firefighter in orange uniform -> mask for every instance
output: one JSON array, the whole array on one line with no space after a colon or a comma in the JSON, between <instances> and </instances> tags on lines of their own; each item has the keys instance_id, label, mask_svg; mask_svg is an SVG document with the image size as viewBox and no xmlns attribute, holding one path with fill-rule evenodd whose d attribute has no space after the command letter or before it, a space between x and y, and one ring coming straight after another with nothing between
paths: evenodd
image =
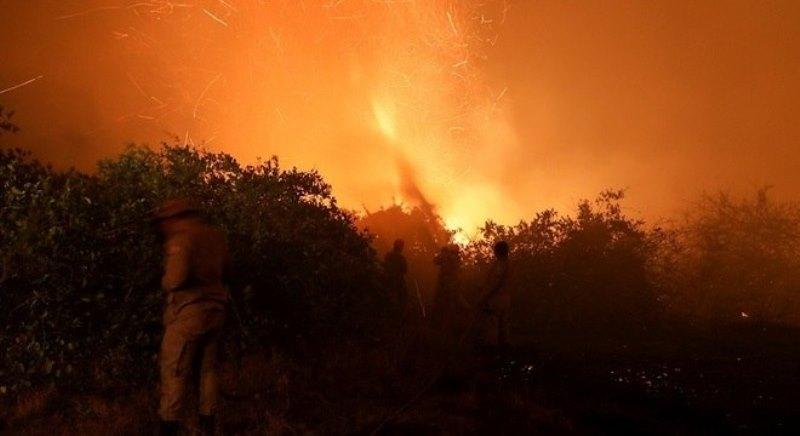
<instances>
[{"instance_id":1,"label":"firefighter in orange uniform","mask_svg":"<svg viewBox=\"0 0 800 436\"><path fill-rule=\"evenodd\" d=\"M182 408L186 391L194 368L199 367L199 425L204 434L214 433L219 392L217 355L218 345L229 302L229 292L223 285L223 278L228 270L229 256L227 244L222 234L212 227L200 217L199 211L192 202L184 199L174 199L166 202L155 212L155 219L164 238L164 271L161 283L165 296L165 308L163 318L165 330L161 345L160 364L161 393L159 410L162 434L177 434L183 421Z\"/></svg>"}]
</instances>

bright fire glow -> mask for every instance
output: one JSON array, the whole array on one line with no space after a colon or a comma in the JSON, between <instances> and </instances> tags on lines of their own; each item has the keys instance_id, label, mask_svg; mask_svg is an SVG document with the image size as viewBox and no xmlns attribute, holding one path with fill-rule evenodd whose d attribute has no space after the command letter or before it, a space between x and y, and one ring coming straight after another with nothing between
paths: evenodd
<instances>
[{"instance_id":1,"label":"bright fire glow","mask_svg":"<svg viewBox=\"0 0 800 436\"><path fill-rule=\"evenodd\" d=\"M489 84L482 68L501 32L508 8L505 0L453 0L265 2L261 0L192 0L178 3L168 1L142 2L123 7L67 11L57 19L66 25L107 21L111 35L128 55L129 64L122 65L131 95L141 100L135 112L118 118L139 132L172 133L186 144L219 147L246 162L276 154L288 165L317 168L332 185L341 204L352 209L375 208L399 199L412 205L422 199L432 204L451 229L464 229L459 238L463 243L488 216L502 221L520 217L520 211L500 190L505 163L517 142L505 106L510 94L504 83ZM417 197L407 194L411 182Z\"/></svg>"},{"instance_id":2,"label":"bright fire glow","mask_svg":"<svg viewBox=\"0 0 800 436\"><path fill-rule=\"evenodd\" d=\"M516 136L511 128L503 98L508 89L493 90L486 82L480 68L481 60L497 37L496 28L486 24L502 21L505 8L494 10L499 15L493 18L480 14L476 2L451 3L447 2L411 2L398 33L390 32L384 35L386 46L376 55L379 59L370 75L373 79L370 84L371 122L384 139L384 149L397 167L398 159L408 164L413 171L413 180L405 180L402 171L382 171L381 177L396 174L392 181L393 198L415 205L420 201L431 202L449 230L456 231L455 238L458 243L466 243L477 234L477 229L489 217L506 221L519 217L519 210L513 202L503 194L498 178L503 176L503 164L514 149ZM425 199L415 198L403 189L403 183L413 183ZM409 16L417 23L408 28ZM505 3L494 2L497 7Z\"/></svg>"},{"instance_id":3,"label":"bright fire glow","mask_svg":"<svg viewBox=\"0 0 800 436\"><path fill-rule=\"evenodd\" d=\"M373 102L373 110L379 129L393 145L397 138L396 128L394 120L392 116L386 108L375 102Z\"/></svg>"}]
</instances>

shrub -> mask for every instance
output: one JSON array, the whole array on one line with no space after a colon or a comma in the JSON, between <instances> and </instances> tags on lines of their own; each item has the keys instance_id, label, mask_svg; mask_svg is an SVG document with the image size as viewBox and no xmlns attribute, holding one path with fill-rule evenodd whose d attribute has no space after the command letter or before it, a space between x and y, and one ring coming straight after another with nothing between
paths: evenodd
<instances>
[{"instance_id":1,"label":"shrub","mask_svg":"<svg viewBox=\"0 0 800 436\"><path fill-rule=\"evenodd\" d=\"M491 258L491 248L496 241L505 240L510 242L512 267L509 286L515 291L515 323L518 327L532 329L557 326L584 329L598 326L627 328L633 325L647 325L658 318L660 311L657 289L648 273L648 262L662 239L660 231L646 229L643 222L629 218L622 213L620 203L624 196L622 192L609 191L602 194L593 202L581 201L576 217L560 216L553 210L540 211L531 221L523 221L515 226L503 226L489 221L484 227L482 239L472 243L468 250L470 260L478 270L484 270Z\"/></svg>"},{"instance_id":2,"label":"shrub","mask_svg":"<svg viewBox=\"0 0 800 436\"><path fill-rule=\"evenodd\" d=\"M797 291L800 287L800 207L793 203L776 201L769 198L767 189L760 189L752 198L736 199L727 194L705 195L694 206L680 227L679 240L672 252L677 253L672 284L677 299L676 304L680 310L706 318L721 320L750 317L764 321L797 324L800 320L800 296Z\"/></svg>"},{"instance_id":3,"label":"shrub","mask_svg":"<svg viewBox=\"0 0 800 436\"><path fill-rule=\"evenodd\" d=\"M0 150L0 179L3 185L0 213L0 244L2 267L0 320L4 328L0 347L6 351L0 360L0 387L12 392L33 384L55 381L68 386L106 386L151 380L156 371L141 371L142 363L155 359L160 332L161 295L158 287L161 253L156 233L149 223L150 211L166 198L185 195L201 202L210 219L227 234L235 261L235 290L239 290L239 311L252 341L280 341L284 345L322 341L356 335L379 324L384 302L376 290L377 264L367 236L356 229L351 214L338 207L329 187L316 172L281 169L275 158L253 166L240 166L229 154L205 152L186 147L165 145L157 151L133 146L117 158L101 162L95 175L86 175L75 171L59 172L30 159L27 153L19 150Z\"/></svg>"}]
</instances>

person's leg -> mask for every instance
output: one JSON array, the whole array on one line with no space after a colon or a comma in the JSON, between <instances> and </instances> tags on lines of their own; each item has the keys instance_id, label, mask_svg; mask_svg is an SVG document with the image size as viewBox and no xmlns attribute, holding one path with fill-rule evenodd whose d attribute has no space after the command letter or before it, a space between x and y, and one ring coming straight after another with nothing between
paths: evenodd
<instances>
[{"instance_id":1,"label":"person's leg","mask_svg":"<svg viewBox=\"0 0 800 436\"><path fill-rule=\"evenodd\" d=\"M179 435L181 428L179 422L175 421L161 421L158 431L158 436L175 436Z\"/></svg>"},{"instance_id":2,"label":"person's leg","mask_svg":"<svg viewBox=\"0 0 800 436\"><path fill-rule=\"evenodd\" d=\"M200 395L199 410L201 415L210 416L216 415L219 394L218 365L218 354L220 331L216 330L209 333L202 350L202 360L200 370Z\"/></svg>"},{"instance_id":3,"label":"person's leg","mask_svg":"<svg viewBox=\"0 0 800 436\"><path fill-rule=\"evenodd\" d=\"M503 311L497 315L497 342L500 353L505 353L509 351L510 346L509 337L509 326L508 311Z\"/></svg>"},{"instance_id":4,"label":"person's leg","mask_svg":"<svg viewBox=\"0 0 800 436\"><path fill-rule=\"evenodd\" d=\"M440 290L437 290L437 293L434 298L433 306L431 311L430 322L430 327L436 330L440 330L442 327L444 315L444 302Z\"/></svg>"},{"instance_id":5,"label":"person's leg","mask_svg":"<svg viewBox=\"0 0 800 436\"><path fill-rule=\"evenodd\" d=\"M182 409L186 388L189 378L191 361L196 349L196 342L187 338L182 329L179 320L166 327L161 346L160 363L161 395L160 399L159 414L162 421L170 423L177 423L181 421L182 415Z\"/></svg>"},{"instance_id":6,"label":"person's leg","mask_svg":"<svg viewBox=\"0 0 800 436\"><path fill-rule=\"evenodd\" d=\"M206 313L209 330L203 338L203 347L201 351L200 380L199 423L203 434L209 435L214 434L218 412L219 386L219 370L218 353L225 317L225 311L212 310Z\"/></svg>"}]
</instances>

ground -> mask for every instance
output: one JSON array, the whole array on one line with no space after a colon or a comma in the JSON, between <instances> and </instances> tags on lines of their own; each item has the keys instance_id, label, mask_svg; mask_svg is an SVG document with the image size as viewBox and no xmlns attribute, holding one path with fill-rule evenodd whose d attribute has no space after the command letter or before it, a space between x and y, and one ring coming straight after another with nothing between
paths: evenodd
<instances>
[{"instance_id":1,"label":"ground","mask_svg":"<svg viewBox=\"0 0 800 436\"><path fill-rule=\"evenodd\" d=\"M794 399L800 387L798 365L800 354L794 345L799 332L785 327L748 322L701 327L674 323L656 330L614 335L556 330L537 335L535 340L522 341L505 357L465 350L442 355L427 337L409 334L387 339L364 339L307 354L290 355L277 350L250 351L245 355L237 373L232 363L227 364L221 427L225 434L527 434L531 432L564 433L738 433L791 432L800 428L800 402ZM124 391L65 394L50 388L32 393L9 405L6 430L15 434L147 434L154 428L156 397L153 388L132 386Z\"/></svg>"}]
</instances>

